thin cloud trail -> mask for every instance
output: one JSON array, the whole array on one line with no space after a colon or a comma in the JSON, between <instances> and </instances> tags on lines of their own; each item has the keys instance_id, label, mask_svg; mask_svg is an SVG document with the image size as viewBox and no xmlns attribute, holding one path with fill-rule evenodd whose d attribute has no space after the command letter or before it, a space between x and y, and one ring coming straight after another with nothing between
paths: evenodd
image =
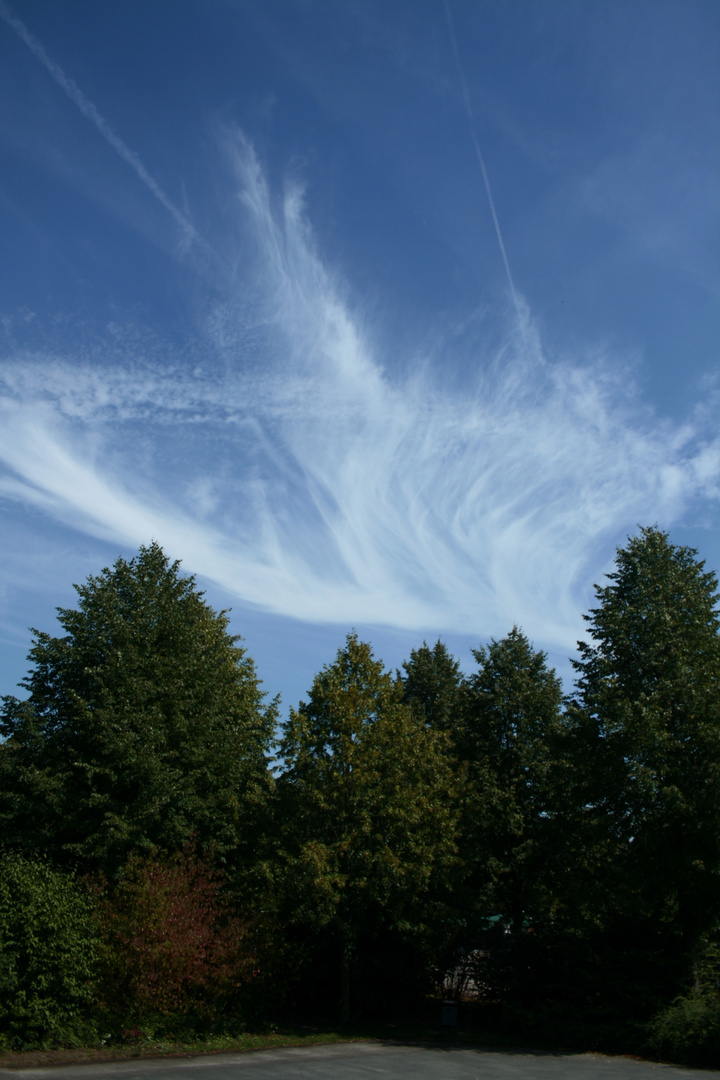
<instances>
[{"instance_id":1,"label":"thin cloud trail","mask_svg":"<svg viewBox=\"0 0 720 1080\"><path fill-rule=\"evenodd\" d=\"M0 0L0 16L14 31L46 69L55 81L86 118L92 122L106 141L133 170L140 180L171 215L183 231L187 239L208 251L208 246L186 216L177 208L148 171L137 154L126 145L77 85L48 55L44 47L20 19L14 15L4 0Z\"/></svg>"},{"instance_id":2,"label":"thin cloud trail","mask_svg":"<svg viewBox=\"0 0 720 1080\"><path fill-rule=\"evenodd\" d=\"M461 85L474 147L481 171L498 242L517 316L519 326L527 352L528 344L526 334L525 321L514 283L493 197L485 162L480 146L475 126L467 83L461 61L451 12L448 0L444 0L444 7L458 75Z\"/></svg>"}]
</instances>

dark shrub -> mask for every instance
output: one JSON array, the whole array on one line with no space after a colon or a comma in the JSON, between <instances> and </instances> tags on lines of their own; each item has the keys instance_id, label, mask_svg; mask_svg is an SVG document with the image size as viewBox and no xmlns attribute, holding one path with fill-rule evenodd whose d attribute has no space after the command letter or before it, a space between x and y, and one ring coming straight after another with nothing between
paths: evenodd
<instances>
[{"instance_id":1,"label":"dark shrub","mask_svg":"<svg viewBox=\"0 0 720 1080\"><path fill-rule=\"evenodd\" d=\"M209 1023L216 1028L251 979L254 966L245 923L231 909L222 896L223 876L217 869L189 849L171 856L132 857L116 887L100 890L97 908L103 938L104 972L100 989L101 1004L110 1020L129 1028L168 1032L194 1029Z\"/></svg>"},{"instance_id":2,"label":"dark shrub","mask_svg":"<svg viewBox=\"0 0 720 1080\"><path fill-rule=\"evenodd\" d=\"M661 1057L686 1064L720 1067L720 999L716 993L706 992L692 992L680 998L656 1016L648 1028L649 1038L649 1048Z\"/></svg>"}]
</instances>

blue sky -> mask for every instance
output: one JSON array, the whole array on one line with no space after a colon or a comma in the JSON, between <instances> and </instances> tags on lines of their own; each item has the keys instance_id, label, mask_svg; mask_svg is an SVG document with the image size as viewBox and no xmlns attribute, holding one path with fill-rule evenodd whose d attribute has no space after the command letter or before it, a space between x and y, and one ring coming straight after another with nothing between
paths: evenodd
<instances>
[{"instance_id":1,"label":"blue sky","mask_svg":"<svg viewBox=\"0 0 720 1080\"><path fill-rule=\"evenodd\" d=\"M720 568L720 316L720 8L714 0L245 0L1 1L0 6L0 581L1 692L11 692L25 671L30 625L54 632L54 607L73 604L72 584L155 538L199 580L214 607L232 607L232 628L243 635L268 690L294 705L354 626L394 668L419 644L441 636L468 668L471 648L519 624L565 676L594 591L629 532L655 521Z\"/></svg>"}]
</instances>

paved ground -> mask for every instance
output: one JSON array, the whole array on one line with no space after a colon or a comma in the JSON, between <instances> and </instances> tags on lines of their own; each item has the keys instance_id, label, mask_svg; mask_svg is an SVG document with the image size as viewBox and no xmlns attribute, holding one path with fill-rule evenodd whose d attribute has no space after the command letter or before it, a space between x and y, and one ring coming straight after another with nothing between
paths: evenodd
<instances>
[{"instance_id":1,"label":"paved ground","mask_svg":"<svg viewBox=\"0 0 720 1080\"><path fill-rule=\"evenodd\" d=\"M50 1080L192 1080L536 1080L670 1080L719 1080L720 1073L596 1055L485 1050L447 1047L439 1048L381 1043L352 1043L326 1046L266 1050L239 1054L229 1054L97 1064L21 1069L0 1069L0 1080Z\"/></svg>"}]
</instances>

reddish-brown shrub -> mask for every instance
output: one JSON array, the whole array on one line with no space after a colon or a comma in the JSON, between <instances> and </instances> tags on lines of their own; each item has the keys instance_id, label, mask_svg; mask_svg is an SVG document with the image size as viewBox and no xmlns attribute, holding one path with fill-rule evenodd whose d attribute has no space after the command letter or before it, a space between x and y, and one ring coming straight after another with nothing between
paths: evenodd
<instances>
[{"instance_id":1,"label":"reddish-brown shrub","mask_svg":"<svg viewBox=\"0 0 720 1080\"><path fill-rule=\"evenodd\" d=\"M252 976L253 960L250 953L246 923L233 913L223 896L223 874L189 847L179 854L130 859L117 886L99 890L98 911L105 948L105 975L101 991L102 1003L109 1012L128 1021L179 1018L190 1015L209 1018Z\"/></svg>"}]
</instances>

